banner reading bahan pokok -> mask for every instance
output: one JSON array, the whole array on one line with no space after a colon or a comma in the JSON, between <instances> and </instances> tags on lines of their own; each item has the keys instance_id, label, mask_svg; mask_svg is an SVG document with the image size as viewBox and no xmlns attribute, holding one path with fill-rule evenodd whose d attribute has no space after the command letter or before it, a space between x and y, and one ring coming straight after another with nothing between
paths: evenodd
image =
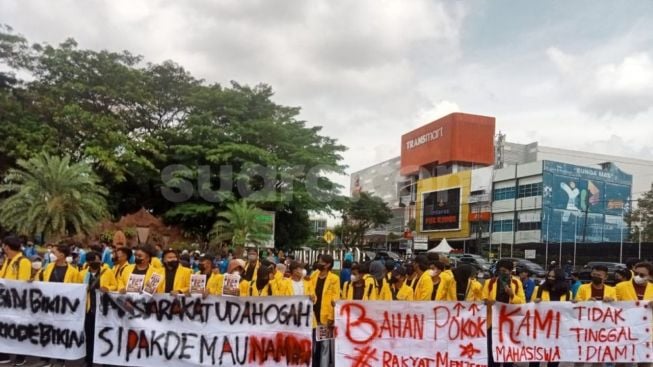
<instances>
[{"instance_id":1,"label":"banner reading bahan pokok","mask_svg":"<svg viewBox=\"0 0 653 367\"><path fill-rule=\"evenodd\" d=\"M483 304L462 302L367 302L348 301L336 303L336 366L368 367L375 366L468 366L481 367L487 365L487 333L486 308Z\"/></svg>"},{"instance_id":2,"label":"banner reading bahan pokok","mask_svg":"<svg viewBox=\"0 0 653 367\"><path fill-rule=\"evenodd\" d=\"M83 358L85 354L84 320L86 311L86 286L81 284L74 284L31 282L33 283L0 279L0 352L72 360Z\"/></svg>"},{"instance_id":3,"label":"banner reading bahan pokok","mask_svg":"<svg viewBox=\"0 0 653 367\"><path fill-rule=\"evenodd\" d=\"M100 364L140 366L255 366L309 366L311 362L312 338L312 305L308 297L209 297L205 299L198 297L174 297L167 295L156 295L152 297L109 294L99 296L95 328L96 334L94 354L94 362Z\"/></svg>"},{"instance_id":4,"label":"banner reading bahan pokok","mask_svg":"<svg viewBox=\"0 0 653 367\"><path fill-rule=\"evenodd\" d=\"M593 302L572 303L568 302L550 302L535 304L513 305L495 304L493 315L493 355L496 362L556 361L584 363L599 363L622 362L628 363L653 361L653 355L651 347L651 319L652 313L647 301L643 302L615 302L611 303Z\"/></svg>"}]
</instances>

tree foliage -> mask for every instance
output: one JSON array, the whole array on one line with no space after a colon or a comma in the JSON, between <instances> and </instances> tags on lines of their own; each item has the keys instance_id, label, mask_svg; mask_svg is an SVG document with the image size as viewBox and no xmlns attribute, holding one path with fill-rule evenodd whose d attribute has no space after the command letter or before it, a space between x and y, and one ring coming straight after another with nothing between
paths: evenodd
<instances>
[{"instance_id":1,"label":"tree foliage","mask_svg":"<svg viewBox=\"0 0 653 367\"><path fill-rule=\"evenodd\" d=\"M364 237L366 232L372 229L389 223L393 215L391 210L381 198L362 192L358 196L348 200L343 210L344 216L343 223L334 229L335 233L342 234L344 243L350 246L359 246L363 245Z\"/></svg>"},{"instance_id":2,"label":"tree foliage","mask_svg":"<svg viewBox=\"0 0 653 367\"><path fill-rule=\"evenodd\" d=\"M637 203L637 208L631 212L627 219L630 223L632 229L631 238L635 242L639 241L640 233L642 242L649 242L653 241L653 183L651 189L640 198Z\"/></svg>"},{"instance_id":3,"label":"tree foliage","mask_svg":"<svg viewBox=\"0 0 653 367\"><path fill-rule=\"evenodd\" d=\"M0 30L0 64L5 71L0 73L0 177L17 165L18 159L28 159L43 152L58 156L68 155L72 162L87 162L99 176L101 185L109 191L109 212L115 217L135 211L144 206L202 240L206 238L212 224L227 203L244 197L261 209L278 212L277 226L284 230L278 239L293 246L308 237L299 227L307 222L304 217L308 211L332 211L341 203L340 187L326 177L344 173L341 153L346 149L334 140L321 134L320 126L310 126L299 118L300 108L283 106L273 102L273 89L266 85L247 86L234 82L226 86L199 80L172 60L153 65L128 52L81 50L72 38L56 46L30 43L7 26ZM162 195L161 188L170 183L163 181L161 171L173 165L185 166L183 178L192 184L192 193L182 202L171 202ZM230 167L233 173L231 182L221 186L220 167ZM260 174L260 166L271 172L264 179ZM200 174L202 166L210 166L210 174ZM221 193L212 196L206 194L219 188Z\"/></svg>"},{"instance_id":4,"label":"tree foliage","mask_svg":"<svg viewBox=\"0 0 653 367\"><path fill-rule=\"evenodd\" d=\"M235 246L258 245L267 239L271 229L264 223L258 219L265 213L245 200L241 200L227 205L227 210L223 211L218 214L219 219L214 225L211 233L215 242L228 242Z\"/></svg>"},{"instance_id":5,"label":"tree foliage","mask_svg":"<svg viewBox=\"0 0 653 367\"><path fill-rule=\"evenodd\" d=\"M62 158L41 154L27 161L21 159L17 163L18 169L10 169L5 176L5 183L0 185L0 193L10 194L8 198L0 202L0 219L5 227L25 235L44 234L47 239L59 239L67 235L90 232L107 214L105 196L107 192L99 183L99 179L86 163L71 163L69 157Z\"/></svg>"}]
</instances>

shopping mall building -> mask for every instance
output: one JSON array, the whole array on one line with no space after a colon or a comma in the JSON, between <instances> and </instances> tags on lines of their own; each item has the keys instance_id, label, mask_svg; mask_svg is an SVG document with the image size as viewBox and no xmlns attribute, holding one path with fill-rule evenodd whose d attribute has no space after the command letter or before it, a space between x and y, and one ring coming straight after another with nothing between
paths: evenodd
<instances>
[{"instance_id":1,"label":"shopping mall building","mask_svg":"<svg viewBox=\"0 0 653 367\"><path fill-rule=\"evenodd\" d=\"M444 238L454 247L469 252L488 254L489 249L494 255L522 257L535 251L540 260L568 258L567 244L619 244L630 241L630 230L623 217L633 201L650 189L653 176L653 162L643 160L546 147L534 143L525 145L507 142L504 136L496 134L495 118L461 113L453 113L402 135L400 156L351 174L351 194L363 191L379 196L392 208L395 215L391 223L370 233L377 236L403 232L405 227L413 226L412 241L398 241L393 249L422 251L431 248Z\"/></svg>"}]
</instances>

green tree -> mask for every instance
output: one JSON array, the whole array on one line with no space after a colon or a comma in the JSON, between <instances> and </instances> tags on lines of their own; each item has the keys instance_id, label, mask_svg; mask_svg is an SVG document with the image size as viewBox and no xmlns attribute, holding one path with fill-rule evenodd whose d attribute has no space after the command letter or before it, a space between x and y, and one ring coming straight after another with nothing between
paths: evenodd
<instances>
[{"instance_id":1,"label":"green tree","mask_svg":"<svg viewBox=\"0 0 653 367\"><path fill-rule=\"evenodd\" d=\"M5 183L0 185L0 192L11 195L0 203L0 219L5 227L26 235L44 234L47 239L57 240L67 235L89 233L107 214L105 197L108 192L99 184L99 180L88 164L82 163L71 163L69 156L63 158L42 154L27 161L18 160L19 169L10 169L5 177Z\"/></svg>"},{"instance_id":2,"label":"green tree","mask_svg":"<svg viewBox=\"0 0 653 367\"><path fill-rule=\"evenodd\" d=\"M343 240L346 245L353 246L362 246L365 234L369 230L389 223L392 217L392 211L380 197L374 196L364 192L356 197L349 200L345 206L344 212L344 220L342 224L335 227L334 232L344 236Z\"/></svg>"},{"instance_id":3,"label":"green tree","mask_svg":"<svg viewBox=\"0 0 653 367\"><path fill-rule=\"evenodd\" d=\"M642 242L649 242L653 241L653 183L651 189L642 196L637 202L637 208L632 211L626 218L630 228L632 228L631 235L631 240L636 242L639 241L640 233Z\"/></svg>"},{"instance_id":4,"label":"green tree","mask_svg":"<svg viewBox=\"0 0 653 367\"><path fill-rule=\"evenodd\" d=\"M271 229L263 222L258 218L265 213L245 200L241 200L227 205L227 210L223 211L218 214L219 219L214 225L212 231L212 235L214 242L230 242L233 246L258 245L267 239Z\"/></svg>"}]
</instances>

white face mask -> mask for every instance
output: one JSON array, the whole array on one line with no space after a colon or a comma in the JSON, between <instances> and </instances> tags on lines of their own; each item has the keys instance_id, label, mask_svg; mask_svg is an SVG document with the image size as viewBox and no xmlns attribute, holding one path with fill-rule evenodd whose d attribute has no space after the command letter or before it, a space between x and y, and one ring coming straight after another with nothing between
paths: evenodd
<instances>
[{"instance_id":1,"label":"white face mask","mask_svg":"<svg viewBox=\"0 0 653 367\"><path fill-rule=\"evenodd\" d=\"M235 271L231 274L240 276L240 271Z\"/></svg>"},{"instance_id":2,"label":"white face mask","mask_svg":"<svg viewBox=\"0 0 653 367\"><path fill-rule=\"evenodd\" d=\"M482 279L484 278L484 274L482 273L478 273L477 276L478 279Z\"/></svg>"},{"instance_id":3,"label":"white face mask","mask_svg":"<svg viewBox=\"0 0 653 367\"><path fill-rule=\"evenodd\" d=\"M35 261L33 262L32 263L32 269L39 271L42 267L42 262L40 261Z\"/></svg>"},{"instance_id":4,"label":"white face mask","mask_svg":"<svg viewBox=\"0 0 653 367\"><path fill-rule=\"evenodd\" d=\"M637 274L634 278L634 282L639 285L641 285L646 284L647 280L647 279L642 277L638 275Z\"/></svg>"},{"instance_id":5,"label":"white face mask","mask_svg":"<svg viewBox=\"0 0 653 367\"><path fill-rule=\"evenodd\" d=\"M358 277L354 275L352 275L350 279L351 282L353 283L358 281Z\"/></svg>"},{"instance_id":6,"label":"white face mask","mask_svg":"<svg viewBox=\"0 0 653 367\"><path fill-rule=\"evenodd\" d=\"M56 262L56 256L52 253L50 253L49 256L50 262Z\"/></svg>"},{"instance_id":7,"label":"white face mask","mask_svg":"<svg viewBox=\"0 0 653 367\"><path fill-rule=\"evenodd\" d=\"M303 278L307 276L307 272L306 269L302 269L302 278Z\"/></svg>"},{"instance_id":8,"label":"white face mask","mask_svg":"<svg viewBox=\"0 0 653 367\"><path fill-rule=\"evenodd\" d=\"M431 277L435 277L437 275L436 270L431 270L430 269L429 274Z\"/></svg>"},{"instance_id":9,"label":"white face mask","mask_svg":"<svg viewBox=\"0 0 653 367\"><path fill-rule=\"evenodd\" d=\"M66 262L66 263L71 264L73 260L72 256L69 256L65 258Z\"/></svg>"}]
</instances>

